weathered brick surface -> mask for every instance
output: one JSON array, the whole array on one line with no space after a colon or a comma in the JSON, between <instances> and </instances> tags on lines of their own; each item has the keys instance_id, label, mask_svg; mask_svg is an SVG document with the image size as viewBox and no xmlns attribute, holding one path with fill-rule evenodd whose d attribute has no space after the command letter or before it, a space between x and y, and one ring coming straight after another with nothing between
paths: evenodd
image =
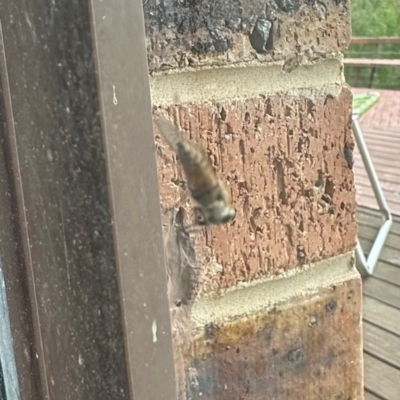
<instances>
[{"instance_id":1,"label":"weathered brick surface","mask_svg":"<svg viewBox=\"0 0 400 400\"><path fill-rule=\"evenodd\" d=\"M204 327L204 332L187 345L184 357L185 365L185 377L180 383L186 383L180 394L182 399L223 400L241 399L258 400L272 399L279 400L317 399L358 400L362 399L362 358L361 335L361 279L352 279L343 284L320 290L317 295L293 298L286 304L282 304L264 313L227 323L212 322Z\"/></svg>"},{"instance_id":2,"label":"weathered brick surface","mask_svg":"<svg viewBox=\"0 0 400 400\"><path fill-rule=\"evenodd\" d=\"M189 212L191 208L186 190L182 186L182 173L167 145L158 138L159 171L162 205L165 214L164 231L167 253L177 281L185 274L185 280L204 292L234 286L240 282L245 282L279 273L297 266L347 252L355 247L357 234L355 195L353 171L347 165L344 155L344 146L353 142L351 131L351 91L345 86L338 98L326 97L315 100L298 96L275 96L209 105L172 106L162 111L190 133L191 138L205 147L231 194L233 204L237 211L236 220L227 226L208 228L204 234L200 231L189 237L182 228L177 232L177 226L182 226L181 213L175 215L180 206ZM188 291L184 298L191 297ZM176 287L175 292L183 291Z\"/></svg>"},{"instance_id":3,"label":"weathered brick surface","mask_svg":"<svg viewBox=\"0 0 400 400\"><path fill-rule=\"evenodd\" d=\"M203 65L223 65L256 60L263 62L284 60L288 62L286 66L289 70L297 65L299 55L313 61L328 53L342 51L348 47L351 37L349 2L345 0L269 0L265 1L255 0L236 0L232 1L222 0L210 1L206 0L186 1L149 0L144 2L144 10L147 41L148 61L150 72Z\"/></svg>"}]
</instances>

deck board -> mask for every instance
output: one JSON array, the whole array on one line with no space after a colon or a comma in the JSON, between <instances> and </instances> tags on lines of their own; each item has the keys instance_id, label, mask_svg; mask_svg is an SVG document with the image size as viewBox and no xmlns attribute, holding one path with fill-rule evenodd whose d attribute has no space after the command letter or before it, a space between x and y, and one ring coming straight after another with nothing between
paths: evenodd
<instances>
[{"instance_id":1,"label":"deck board","mask_svg":"<svg viewBox=\"0 0 400 400\"><path fill-rule=\"evenodd\" d=\"M376 358L380 359L384 362L389 364L396 368L400 369L400 337L386 331L365 321L363 325L364 345L364 351Z\"/></svg>"},{"instance_id":2,"label":"deck board","mask_svg":"<svg viewBox=\"0 0 400 400\"><path fill-rule=\"evenodd\" d=\"M380 101L377 103L363 115L361 117L360 121L363 128L370 128L372 127L378 131L385 132L398 129L400 126L400 91L362 88L352 88L352 93L357 93L380 92Z\"/></svg>"},{"instance_id":3,"label":"deck board","mask_svg":"<svg viewBox=\"0 0 400 400\"><path fill-rule=\"evenodd\" d=\"M382 219L381 215L375 210L374 210L359 206L358 208L357 215L358 221L360 225L366 225L374 227L379 227L380 223L381 223ZM397 215L392 215L393 223L391 228L390 233L400 235L400 219ZM400 183L400 169L399 172L398 170ZM362 235L363 233L361 230L360 232Z\"/></svg>"},{"instance_id":4,"label":"deck board","mask_svg":"<svg viewBox=\"0 0 400 400\"><path fill-rule=\"evenodd\" d=\"M394 334L400 337L400 310L383 303L378 300L368 296L364 295L363 302L364 302L363 313L363 318L364 320L382 328L389 332Z\"/></svg>"},{"instance_id":5,"label":"deck board","mask_svg":"<svg viewBox=\"0 0 400 400\"><path fill-rule=\"evenodd\" d=\"M366 391L365 394L365 400L382 400L382 398L378 397L371 393Z\"/></svg>"},{"instance_id":6,"label":"deck board","mask_svg":"<svg viewBox=\"0 0 400 400\"><path fill-rule=\"evenodd\" d=\"M363 316L364 378L365 400L389 400L400 399L400 217L394 215L392 227L372 276L363 279ZM381 224L382 220L379 212L375 210L359 207L357 214L359 226L359 239L365 253L368 254ZM400 183L400 169L398 173Z\"/></svg>"},{"instance_id":7,"label":"deck board","mask_svg":"<svg viewBox=\"0 0 400 400\"><path fill-rule=\"evenodd\" d=\"M400 310L400 291L398 286L381 280L373 276L365 280L363 288L363 293L368 296L376 299L382 302ZM400 326L400 319L398 322Z\"/></svg>"},{"instance_id":8,"label":"deck board","mask_svg":"<svg viewBox=\"0 0 400 400\"><path fill-rule=\"evenodd\" d=\"M389 282L398 286L398 287L400 291L400 268L384 262L383 261L379 261L376 266L374 271L374 275L373 276L387 282Z\"/></svg>"},{"instance_id":9,"label":"deck board","mask_svg":"<svg viewBox=\"0 0 400 400\"><path fill-rule=\"evenodd\" d=\"M368 390L386 400L400 400L400 370L391 366L376 358L364 352L364 365L365 387Z\"/></svg>"},{"instance_id":10,"label":"deck board","mask_svg":"<svg viewBox=\"0 0 400 400\"><path fill-rule=\"evenodd\" d=\"M359 228L360 234L360 238L367 240L365 241L375 240L377 234L379 230L377 227L373 227L366 225L361 225L360 223ZM392 249L396 249L396 247L398 247L400 243L400 236L398 235L394 235L393 233L389 233L389 234L386 240L386 245Z\"/></svg>"},{"instance_id":11,"label":"deck board","mask_svg":"<svg viewBox=\"0 0 400 400\"><path fill-rule=\"evenodd\" d=\"M377 174L389 207L393 214L400 215L400 185L398 184L400 177L400 127L377 128L365 126L361 123L362 132ZM356 148L354 152L354 175L356 190L357 201L359 205L373 209L379 209L374 194L360 154Z\"/></svg>"},{"instance_id":12,"label":"deck board","mask_svg":"<svg viewBox=\"0 0 400 400\"><path fill-rule=\"evenodd\" d=\"M373 90L381 93L380 101L361 117L360 122L362 132L393 218L391 229L372 276L363 279L363 321L364 343L364 373L365 400L400 400L400 91ZM358 205L357 216L359 227L359 240L367 256L383 221L378 206L359 152L355 148L354 155L355 164L353 170ZM354 93L368 92L372 89L353 89Z\"/></svg>"},{"instance_id":13,"label":"deck board","mask_svg":"<svg viewBox=\"0 0 400 400\"><path fill-rule=\"evenodd\" d=\"M400 263L398 251L388 246L385 246L381 251L379 259L385 262L398 267L400 268ZM365 253L369 253L369 251L372 247L373 241L360 237L359 240L364 252Z\"/></svg>"}]
</instances>

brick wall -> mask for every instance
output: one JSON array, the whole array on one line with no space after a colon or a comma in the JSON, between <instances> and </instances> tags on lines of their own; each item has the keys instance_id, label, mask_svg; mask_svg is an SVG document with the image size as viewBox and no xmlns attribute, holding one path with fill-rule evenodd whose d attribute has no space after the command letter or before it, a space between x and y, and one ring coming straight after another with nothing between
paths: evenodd
<instances>
[{"instance_id":1,"label":"brick wall","mask_svg":"<svg viewBox=\"0 0 400 400\"><path fill-rule=\"evenodd\" d=\"M230 192L237 215L234 223L192 232L184 228L190 223L191 202L184 187L182 173L172 153L156 132L156 138L171 312L173 320L176 367L180 399L362 399L361 282L354 266L354 250L357 232L354 178L343 154L345 145L354 146L351 131L351 92L344 82L341 52L347 48L351 35L349 4L347 0L270 0L164 1L149 0L144 3L148 56L154 111L166 115L205 148Z\"/></svg>"}]
</instances>

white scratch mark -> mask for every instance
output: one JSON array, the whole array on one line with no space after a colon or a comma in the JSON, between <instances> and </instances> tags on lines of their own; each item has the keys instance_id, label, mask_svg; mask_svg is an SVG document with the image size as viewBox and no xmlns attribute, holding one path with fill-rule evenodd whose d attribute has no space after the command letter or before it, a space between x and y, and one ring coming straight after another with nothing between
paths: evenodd
<instances>
[{"instance_id":1,"label":"white scratch mark","mask_svg":"<svg viewBox=\"0 0 400 400\"><path fill-rule=\"evenodd\" d=\"M63 214L62 207L60 207L61 216L62 230L63 243L65 259L66 260L67 272L67 277L69 289L71 290L71 284L69 266L69 261L67 245L66 240L64 224L64 219Z\"/></svg>"},{"instance_id":2,"label":"white scratch mark","mask_svg":"<svg viewBox=\"0 0 400 400\"><path fill-rule=\"evenodd\" d=\"M152 325L153 341L154 343L157 342L157 324L155 319L154 318Z\"/></svg>"},{"instance_id":3,"label":"white scratch mark","mask_svg":"<svg viewBox=\"0 0 400 400\"><path fill-rule=\"evenodd\" d=\"M78 356L78 361L79 365L83 366L81 365L83 365L83 359L80 353Z\"/></svg>"},{"instance_id":4,"label":"white scratch mark","mask_svg":"<svg viewBox=\"0 0 400 400\"><path fill-rule=\"evenodd\" d=\"M29 17L29 15L26 11L25 15L25 19L31 31L33 40L35 43L37 40L37 36L35 30L35 28L32 23Z\"/></svg>"},{"instance_id":5,"label":"white scratch mark","mask_svg":"<svg viewBox=\"0 0 400 400\"><path fill-rule=\"evenodd\" d=\"M49 161L50 162L54 161L53 160L53 156L52 153L50 149L47 149L46 154Z\"/></svg>"},{"instance_id":6,"label":"white scratch mark","mask_svg":"<svg viewBox=\"0 0 400 400\"><path fill-rule=\"evenodd\" d=\"M24 352L23 350L24 356L25 356L27 361L30 361L30 355L28 350L25 346L24 348Z\"/></svg>"},{"instance_id":7,"label":"white scratch mark","mask_svg":"<svg viewBox=\"0 0 400 400\"><path fill-rule=\"evenodd\" d=\"M50 17L51 24L55 23L54 22L54 10L56 6L55 1L56 0L52 0L51 2L50 13L51 16Z\"/></svg>"},{"instance_id":8,"label":"white scratch mark","mask_svg":"<svg viewBox=\"0 0 400 400\"><path fill-rule=\"evenodd\" d=\"M118 100L116 96L116 88L114 84L113 86L113 104L116 105L118 104Z\"/></svg>"}]
</instances>

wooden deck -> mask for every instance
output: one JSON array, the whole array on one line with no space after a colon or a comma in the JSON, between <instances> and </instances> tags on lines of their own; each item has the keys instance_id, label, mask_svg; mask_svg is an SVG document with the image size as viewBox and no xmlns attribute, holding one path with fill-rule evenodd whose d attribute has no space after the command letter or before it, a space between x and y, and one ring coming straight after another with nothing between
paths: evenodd
<instances>
[{"instance_id":1,"label":"wooden deck","mask_svg":"<svg viewBox=\"0 0 400 400\"><path fill-rule=\"evenodd\" d=\"M393 214L400 215L400 91L395 91L379 90L381 97L380 101L375 105L364 115L360 118L360 123L364 138L367 145L390 210ZM360 155L356 147L354 154L354 168L355 184L357 192L357 201L359 205L375 209L379 209ZM368 89L352 89L356 93L371 91Z\"/></svg>"},{"instance_id":2,"label":"wooden deck","mask_svg":"<svg viewBox=\"0 0 400 400\"><path fill-rule=\"evenodd\" d=\"M389 207L392 213L400 216L400 127L378 128L362 127L362 131L377 173ZM356 149L354 155L355 162L354 167L355 181L357 193L357 201L359 205L368 207L378 209L377 203L360 155Z\"/></svg>"},{"instance_id":3,"label":"wooden deck","mask_svg":"<svg viewBox=\"0 0 400 400\"><path fill-rule=\"evenodd\" d=\"M382 130L386 130L386 128L397 128L397 132L400 132L400 90L383 90L360 88L352 88L352 93L380 92L380 101L374 105L371 109L361 116L360 121L363 129L369 129L373 128Z\"/></svg>"},{"instance_id":4,"label":"wooden deck","mask_svg":"<svg viewBox=\"0 0 400 400\"><path fill-rule=\"evenodd\" d=\"M396 216L379 261L375 268L373 276L364 279L364 302L363 319L364 341L364 376L365 400L400 400L400 394L400 217ZM379 212L360 206L358 211L359 231L359 238L364 251L368 254L381 222Z\"/></svg>"},{"instance_id":5,"label":"wooden deck","mask_svg":"<svg viewBox=\"0 0 400 400\"><path fill-rule=\"evenodd\" d=\"M400 400L400 91L380 91L381 100L361 118L361 128L389 207L394 216L394 221L377 265L372 276L364 279L364 304L363 315L364 337L364 383L366 400ZM359 238L364 251L368 254L382 221L366 172L359 154L355 151L355 164L354 169L358 208ZM353 89L354 92L366 92L370 89Z\"/></svg>"}]
</instances>

